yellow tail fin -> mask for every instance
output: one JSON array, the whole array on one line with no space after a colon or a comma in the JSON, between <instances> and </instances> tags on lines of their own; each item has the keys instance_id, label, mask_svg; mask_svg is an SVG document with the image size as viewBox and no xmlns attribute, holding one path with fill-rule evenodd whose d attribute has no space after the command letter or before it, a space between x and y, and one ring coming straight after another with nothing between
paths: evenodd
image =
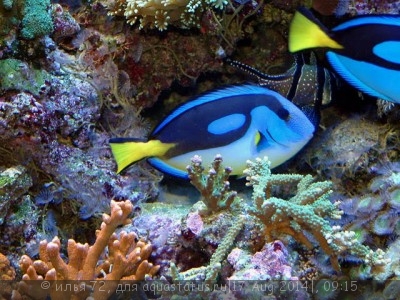
<instances>
[{"instance_id":1,"label":"yellow tail fin","mask_svg":"<svg viewBox=\"0 0 400 300\"><path fill-rule=\"evenodd\" d=\"M344 47L338 43L331 38L323 28L312 19L309 15L308 11L304 10L296 12L294 16L290 25L289 34L289 52L295 52L300 51L305 49L326 47L329 48L341 49Z\"/></svg>"},{"instance_id":2,"label":"yellow tail fin","mask_svg":"<svg viewBox=\"0 0 400 300\"><path fill-rule=\"evenodd\" d=\"M117 139L110 139L110 145L111 149L118 166L117 174L119 173L128 166L135 162L147 157L159 156L163 156L169 149L175 145L171 143L167 144L163 143L158 140L151 140L147 142L133 141L130 139L123 139L119 138Z\"/></svg>"}]
</instances>

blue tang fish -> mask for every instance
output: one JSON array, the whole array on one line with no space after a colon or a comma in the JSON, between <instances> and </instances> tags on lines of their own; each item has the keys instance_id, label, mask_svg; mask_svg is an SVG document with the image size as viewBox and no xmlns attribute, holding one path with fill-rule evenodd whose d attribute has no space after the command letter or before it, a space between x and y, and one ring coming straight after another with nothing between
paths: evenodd
<instances>
[{"instance_id":1,"label":"blue tang fish","mask_svg":"<svg viewBox=\"0 0 400 300\"><path fill-rule=\"evenodd\" d=\"M118 173L131 164L147 157L148 162L157 169L165 173L178 177L187 178L186 167L194 155L200 155L205 165L210 165L216 154L221 154L226 165L233 168L232 175L242 176L246 165L246 160L267 156L271 162L271 167L275 167L283 163L292 157L307 144L312 137L316 128L312 119L314 115L307 116L295 105L279 94L263 87L252 85L237 85L223 88L203 94L179 107L163 120L154 130L147 141L134 139L118 138L110 139L110 145L118 166Z\"/></svg>"},{"instance_id":2,"label":"blue tang fish","mask_svg":"<svg viewBox=\"0 0 400 300\"><path fill-rule=\"evenodd\" d=\"M373 15L359 16L344 22L330 30L326 29L306 8L300 8L295 14L290 26L289 35L289 51L294 52L312 48L328 48L326 55L332 67L350 84L361 91L378 98L400 104L400 15Z\"/></svg>"}]
</instances>

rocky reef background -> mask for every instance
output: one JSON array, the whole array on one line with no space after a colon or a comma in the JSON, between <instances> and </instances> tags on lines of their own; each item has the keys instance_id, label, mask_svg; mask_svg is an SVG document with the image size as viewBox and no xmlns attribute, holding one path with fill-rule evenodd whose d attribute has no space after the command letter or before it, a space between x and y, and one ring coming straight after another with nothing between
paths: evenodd
<instances>
[{"instance_id":1,"label":"rocky reef background","mask_svg":"<svg viewBox=\"0 0 400 300\"><path fill-rule=\"evenodd\" d=\"M109 137L122 136L145 138L155 124L177 105L200 93L222 85L254 80L224 64L222 59L227 55L265 72L281 73L294 63L286 45L288 25L295 10L300 4L312 7L324 23L332 26L348 16L372 13L399 13L400 3L396 1L191 1L163 1L180 12L164 14L159 1L148 1L148 5L162 12L151 14L123 13L139 3L134 1L103 0L95 1L62 1L4 0L0 5L0 252L0 273L3 278L21 280L20 257L25 254L33 258L38 257L40 241L58 236L61 241L60 253L65 257L68 239L91 244L96 240L95 230L100 226L102 213L110 213L110 200L128 200L133 204L132 221L127 229L154 246L149 259L161 267L155 278L179 279L179 273L209 265L225 234L238 222L236 209L204 215L199 192L188 183L166 178L143 161L134 165L121 175L115 173L116 168L108 144ZM341 220L331 220L330 224L356 233L357 240L373 250L383 249L392 261L385 272L377 272L374 278L380 281L378 292L388 299L398 291L385 281L398 278L400 271L398 255L400 227L399 222L400 193L399 136L400 109L361 94L344 84L335 104L323 110L321 125L316 137L291 161L272 171L278 173L312 174L319 181L332 180L332 202L340 200L343 213ZM243 228L234 228L231 241L234 246L219 263L218 279L309 279L344 278L366 279L374 276L359 259L347 254L339 258L343 273L336 272L318 248L306 250L284 234L265 244L263 223L248 216ZM252 191L243 181L231 179L231 184L245 203L250 202ZM201 269L197 274L201 280L207 279L208 270ZM3 297L10 297L11 292L5 290ZM281 186L282 194L291 193Z\"/></svg>"}]
</instances>

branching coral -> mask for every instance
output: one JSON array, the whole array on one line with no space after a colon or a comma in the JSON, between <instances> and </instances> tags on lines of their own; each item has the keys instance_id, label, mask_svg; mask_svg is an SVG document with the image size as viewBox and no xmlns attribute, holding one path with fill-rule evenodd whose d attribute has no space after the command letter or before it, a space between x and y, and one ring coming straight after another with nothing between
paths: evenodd
<instances>
[{"instance_id":1,"label":"branching coral","mask_svg":"<svg viewBox=\"0 0 400 300\"><path fill-rule=\"evenodd\" d=\"M222 161L222 156L218 155L215 157L211 167L206 176L204 173L204 168L202 165L202 161L200 156L195 155L191 160L191 164L187 168L188 174L192 184L199 190L202 196L202 200L206 205L209 213L214 212L224 209L230 208L237 195L236 191L230 191L230 184L228 180L230 173L233 171L228 167L223 170Z\"/></svg>"},{"instance_id":2,"label":"branching coral","mask_svg":"<svg viewBox=\"0 0 400 300\"><path fill-rule=\"evenodd\" d=\"M267 158L262 159L258 158L255 162L247 161L247 169L243 172L247 175L248 185L253 186L253 198L255 206L249 211L264 223L267 241L271 241L281 234L288 234L310 249L313 247L312 239L304 232L310 233L329 257L332 265L336 270L340 270L338 256L347 251L364 259L365 264L371 266L381 266L387 263L382 250L374 251L358 242L353 231L342 231L339 226L331 226L326 218L341 219L342 211L338 209L339 202L332 203L329 199L332 184L328 181L320 182L313 182L313 178L309 175L305 176L296 174L280 175L271 174L270 163ZM292 183L297 183L297 194L289 199L281 199L273 196L273 186Z\"/></svg>"},{"instance_id":3,"label":"branching coral","mask_svg":"<svg viewBox=\"0 0 400 300\"><path fill-rule=\"evenodd\" d=\"M244 225L245 217L239 216L236 223L231 227L219 245L217 249L212 256L208 265L197 268L193 268L184 272L179 272L175 264L171 262L171 273L173 280L198 280L215 281L222 267L221 263L227 256L229 251L232 247L235 239Z\"/></svg>"},{"instance_id":4,"label":"branching coral","mask_svg":"<svg viewBox=\"0 0 400 300\"><path fill-rule=\"evenodd\" d=\"M136 234L122 231L118 237L115 232L118 226L130 223L128 216L132 211L133 207L130 201L121 202L111 201L111 215L104 214L101 229L96 231L96 242L92 245L76 243L73 239L69 239L67 249L69 261L67 264L60 256L61 242L56 236L50 243L45 240L41 242L39 252L40 260L33 261L26 255L21 257L20 266L24 274L23 280L19 285L18 292L25 294L38 296L40 294L45 298L48 292L52 299L59 299L61 295L59 290L51 287L47 290L39 289L29 282L33 280L83 280L92 282L97 279L109 280L107 287L111 292L115 290L119 280L143 280L146 275L153 276L158 270L160 266L154 266L147 260L152 250L151 244L140 241L136 242L137 238ZM108 298L109 294L102 292L97 285L93 285L93 299L101 299ZM75 295L73 291L67 291L71 293L67 298L78 299L84 295ZM108 253L103 261L99 264L102 255L108 245ZM65 290L61 296L65 297ZM83 289L78 289L81 294ZM83 291L89 293L88 289Z\"/></svg>"}]
</instances>

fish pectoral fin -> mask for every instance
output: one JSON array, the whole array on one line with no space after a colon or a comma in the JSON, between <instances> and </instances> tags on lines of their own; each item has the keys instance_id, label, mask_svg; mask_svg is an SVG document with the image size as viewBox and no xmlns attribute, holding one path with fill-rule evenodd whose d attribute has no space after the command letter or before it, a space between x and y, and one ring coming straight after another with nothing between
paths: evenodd
<instances>
[{"instance_id":1,"label":"fish pectoral fin","mask_svg":"<svg viewBox=\"0 0 400 300\"><path fill-rule=\"evenodd\" d=\"M254 139L255 144L257 151L257 152L261 152L261 151L271 147L272 143L270 142L273 141L272 136L270 140L261 132L259 131L257 131L255 136Z\"/></svg>"},{"instance_id":2,"label":"fish pectoral fin","mask_svg":"<svg viewBox=\"0 0 400 300\"><path fill-rule=\"evenodd\" d=\"M109 143L114 157L117 163L118 168L117 173L119 173L127 167L132 164L138 161L147 157L152 157L156 156L159 157L165 155L165 153L176 144L170 143L163 143L158 140L152 140L145 142L141 141L137 141L130 139L116 138L118 139L110 139Z\"/></svg>"},{"instance_id":3,"label":"fish pectoral fin","mask_svg":"<svg viewBox=\"0 0 400 300\"><path fill-rule=\"evenodd\" d=\"M257 131L254 138L254 142L255 146L258 146L261 140L261 135L260 131Z\"/></svg>"},{"instance_id":4,"label":"fish pectoral fin","mask_svg":"<svg viewBox=\"0 0 400 300\"><path fill-rule=\"evenodd\" d=\"M326 47L329 48L339 49L343 49L344 47L338 43L329 36L328 31L311 13L311 12L304 8L300 8L295 14L290 25L289 34L289 52L297 52L305 49Z\"/></svg>"}]
</instances>

